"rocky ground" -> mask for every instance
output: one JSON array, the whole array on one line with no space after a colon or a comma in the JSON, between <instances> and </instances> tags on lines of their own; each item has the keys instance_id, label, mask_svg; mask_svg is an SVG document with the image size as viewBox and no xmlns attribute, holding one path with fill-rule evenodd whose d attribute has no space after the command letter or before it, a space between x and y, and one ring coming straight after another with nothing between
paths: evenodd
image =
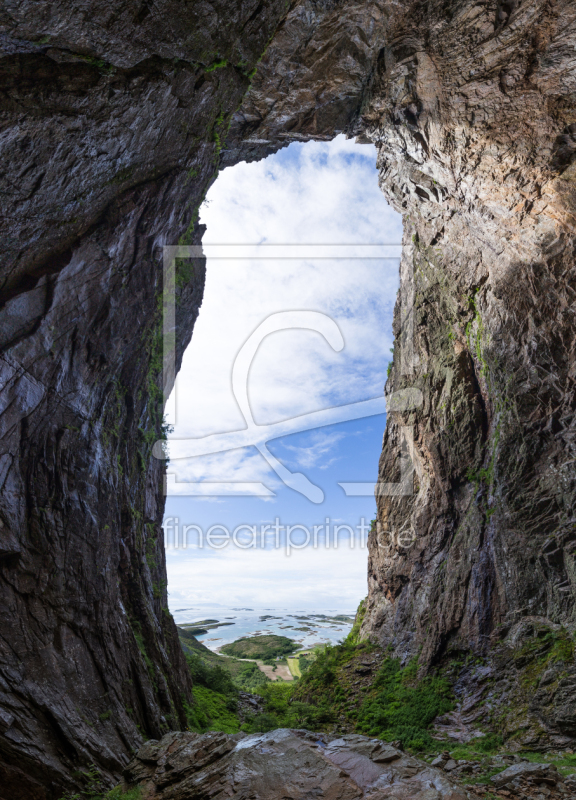
<instances>
[{"instance_id":1,"label":"rocky ground","mask_svg":"<svg viewBox=\"0 0 576 800\"><path fill-rule=\"evenodd\" d=\"M281 729L262 734L245 735L178 733L167 734L162 741L148 741L124 771L124 788L141 787L143 800L154 797L158 800L186 800L191 797L230 798L265 798L269 800L310 797L382 800L472 800L483 797L492 800L549 800L574 798L576 794L576 778L563 777L553 765L532 762L517 756L498 756L483 762L452 760L447 752L428 763L382 741L354 734L337 737L300 730ZM478 780L486 780L486 785L478 784Z\"/></svg>"},{"instance_id":2,"label":"rocky ground","mask_svg":"<svg viewBox=\"0 0 576 800\"><path fill-rule=\"evenodd\" d=\"M156 741L148 741L124 771L125 788L142 787L142 800L187 800L192 797L229 798L262 798L280 800L316 797L334 800L354 800L366 797L374 800L477 800L477 795L468 788L459 785L445 772L410 756L380 741L357 735L347 735L339 738L297 730L280 729L264 734L245 735L171 733Z\"/></svg>"},{"instance_id":3,"label":"rocky ground","mask_svg":"<svg viewBox=\"0 0 576 800\"><path fill-rule=\"evenodd\" d=\"M510 798L544 800L556 798L573 798L576 794L576 775L564 775L553 764L533 762L517 755L501 755L479 759L454 759L447 751L429 761L430 765L443 770L462 785L471 786L480 797L497 798Z\"/></svg>"}]
</instances>

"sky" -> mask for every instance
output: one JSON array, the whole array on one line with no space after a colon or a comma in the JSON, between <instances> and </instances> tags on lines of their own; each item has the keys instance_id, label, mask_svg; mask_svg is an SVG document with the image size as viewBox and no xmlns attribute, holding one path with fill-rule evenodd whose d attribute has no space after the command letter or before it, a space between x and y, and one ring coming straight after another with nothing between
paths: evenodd
<instances>
[{"instance_id":1,"label":"sky","mask_svg":"<svg viewBox=\"0 0 576 800\"><path fill-rule=\"evenodd\" d=\"M228 168L219 175L200 210L200 221L206 224L207 279L203 304L167 412L172 426L165 521L170 606L197 605L322 608L352 612L366 593L366 531L376 511L373 491L385 422L383 391L392 345L392 313L398 286L401 220L378 191L375 148L338 137L330 143L295 143L263 161ZM362 496L348 496L340 483L363 483ZM188 531L186 550L182 546L183 526L196 525Z\"/></svg>"}]
</instances>

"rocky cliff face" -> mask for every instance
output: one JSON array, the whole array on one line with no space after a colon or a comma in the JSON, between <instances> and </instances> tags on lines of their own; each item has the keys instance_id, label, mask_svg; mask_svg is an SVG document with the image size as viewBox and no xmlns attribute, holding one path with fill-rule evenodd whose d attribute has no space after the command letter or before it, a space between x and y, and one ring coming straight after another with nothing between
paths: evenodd
<instances>
[{"instance_id":1,"label":"rocky cliff face","mask_svg":"<svg viewBox=\"0 0 576 800\"><path fill-rule=\"evenodd\" d=\"M0 567L2 634L0 641L0 795L12 798L58 797L76 783L72 771L92 765L115 777L144 737L187 726L184 705L190 698L190 680L167 605L165 564L160 525L163 511L162 463L150 457L153 443L162 436L163 391L162 380L162 245L200 242L196 210L216 171L223 132L249 85L249 76L286 10L284 3L249 2L192 4L132 2L2 3L0 7L2 194L1 328ZM198 260L180 263L176 282L177 364L188 342L202 297L205 264Z\"/></svg>"},{"instance_id":2,"label":"rocky cliff face","mask_svg":"<svg viewBox=\"0 0 576 800\"><path fill-rule=\"evenodd\" d=\"M394 366L387 388L391 407L380 468L380 483L397 481L401 438L410 440L415 473L412 495L378 497L378 524L370 540L369 595L362 633L428 664L450 649L485 654L526 615L541 625L572 625L576 584L574 500L574 354L575 90L576 3L565 0L416 0L407 3L306 0L299 2L93 2L1 3L2 270L2 352L0 560L3 614L0 662L2 779L8 797L45 798L74 783L71 769L92 763L115 776L145 735L159 737L167 728L183 726L190 685L166 604L165 570L159 528L162 512L161 468L150 452L162 432L162 245L200 242L195 212L220 163L260 157L295 139L328 138L342 130L377 143L382 190L404 216L405 232ZM177 280L176 363L189 339L202 297L204 265L199 260L180 263ZM575 694L559 680L550 685L552 707Z\"/></svg>"},{"instance_id":3,"label":"rocky cliff face","mask_svg":"<svg viewBox=\"0 0 576 800\"><path fill-rule=\"evenodd\" d=\"M575 292L574 239L576 216L573 154L576 150L575 63L571 50L576 39L576 8L573 3L524 2L413 5L413 13L389 25L387 47L383 50L363 113L368 135L378 144L381 188L405 219L401 293L396 311L394 367L386 388L394 409L393 392L415 388L413 403L390 413L380 465L380 482L398 480L398 453L403 435L413 439L414 489L410 496L378 496L378 523L370 541L369 596L363 631L405 656L420 653L421 663L430 663L448 651L486 655L527 616L550 633L558 622L574 630L576 587ZM575 736L574 669L569 668L544 705L565 709L557 733ZM533 724L526 725L532 745L539 739ZM572 687L571 711L566 714L567 684Z\"/></svg>"}]
</instances>

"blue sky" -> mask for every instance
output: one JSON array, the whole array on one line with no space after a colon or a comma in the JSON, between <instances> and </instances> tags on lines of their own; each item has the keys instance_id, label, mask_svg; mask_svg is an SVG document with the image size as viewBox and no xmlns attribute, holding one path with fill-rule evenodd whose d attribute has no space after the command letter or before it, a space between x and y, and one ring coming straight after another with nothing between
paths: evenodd
<instances>
[{"instance_id":1,"label":"blue sky","mask_svg":"<svg viewBox=\"0 0 576 800\"><path fill-rule=\"evenodd\" d=\"M328 425L330 409L382 397L392 342L392 315L398 283L398 259L402 223L378 189L375 148L339 138L329 143L293 144L262 162L238 165L223 171L210 191L199 218L208 226L204 244L208 255L206 295L169 409L175 429L172 438L180 442L216 434L222 442L247 426L243 411L232 389L232 369L237 354L253 332L282 319L252 355L247 384L249 410L257 425L270 425L316 412L319 427L268 441L268 460L252 445L190 458L171 458L166 515L172 525L197 524L204 532L217 523L232 531L239 525L260 526L278 519L281 525L298 525L347 524L353 528L375 516L374 496L347 497L338 482L375 482L385 422L385 414ZM263 547L243 547L170 549L167 554L170 605L209 604L269 606L271 592L283 608L297 599L297 607L354 609L366 592L366 549L349 547L345 533L338 549L311 546L291 551L276 550L269 535ZM325 495L322 502L314 502L285 485L270 465L274 458L280 462L278 469L302 474ZM292 535L297 543L304 543L304 532ZM181 455L174 441L173 454Z\"/></svg>"}]
</instances>

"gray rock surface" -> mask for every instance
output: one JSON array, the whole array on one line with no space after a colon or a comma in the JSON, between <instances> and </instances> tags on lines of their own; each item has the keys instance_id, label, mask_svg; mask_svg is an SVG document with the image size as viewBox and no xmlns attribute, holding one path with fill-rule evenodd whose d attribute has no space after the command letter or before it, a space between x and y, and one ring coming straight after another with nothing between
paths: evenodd
<instances>
[{"instance_id":1,"label":"gray rock surface","mask_svg":"<svg viewBox=\"0 0 576 800\"><path fill-rule=\"evenodd\" d=\"M533 763L522 763L518 764L514 764L491 778L492 783L499 788L503 788L517 779L525 778L538 783L547 783L554 785L559 781L559 775L557 770L549 765Z\"/></svg>"},{"instance_id":2,"label":"gray rock surface","mask_svg":"<svg viewBox=\"0 0 576 800\"><path fill-rule=\"evenodd\" d=\"M0 646L0 796L30 800L57 797L79 785L74 773L94 765L112 784L144 738L187 726L184 702L191 702L191 683L167 604L164 550L160 525L164 509L163 463L151 457L153 443L162 437L163 394L162 373L163 244L200 243L196 210L217 170L221 137L248 87L250 74L287 9L283 3L252 0L208 3L154 2L10 2L0 2L0 231L0 603L2 611ZM190 339L204 289L204 263L201 259L179 265L176 294L176 365Z\"/></svg>"},{"instance_id":3,"label":"gray rock surface","mask_svg":"<svg viewBox=\"0 0 576 800\"><path fill-rule=\"evenodd\" d=\"M409 435L413 469L407 494L379 495L377 522L370 535L369 594L361 633L394 649L403 659L419 653L424 666L449 651L488 656L512 627L525 617L539 618L543 625L573 628L576 596L575 563L576 534L575 321L576 273L573 260L576 198L574 181L576 64L571 43L576 41L576 4L528 0L513 4L439 3L411 7L414 13L394 16L361 113L366 135L377 144L381 189L405 218L400 297L396 306L394 364L385 389L390 405L379 472L379 484L398 483L401 442ZM545 701L517 708L516 729L531 729L532 747L548 735L574 736L573 648L565 650L563 688L552 681ZM399 408L392 403L394 393L414 391L413 408ZM519 656L525 642L507 650Z\"/></svg>"},{"instance_id":4,"label":"gray rock surface","mask_svg":"<svg viewBox=\"0 0 576 800\"><path fill-rule=\"evenodd\" d=\"M154 797L160 800L186 800L191 797L232 798L252 797L256 800L282 800L288 797L296 799L313 797L340 800L354 800L365 797L374 800L475 800L476 794L457 785L438 770L379 741L358 735L348 735L337 739L304 731L282 729L263 734L245 735L169 733L159 741L148 741L124 770L125 787L141 786L143 800Z\"/></svg>"}]
</instances>

